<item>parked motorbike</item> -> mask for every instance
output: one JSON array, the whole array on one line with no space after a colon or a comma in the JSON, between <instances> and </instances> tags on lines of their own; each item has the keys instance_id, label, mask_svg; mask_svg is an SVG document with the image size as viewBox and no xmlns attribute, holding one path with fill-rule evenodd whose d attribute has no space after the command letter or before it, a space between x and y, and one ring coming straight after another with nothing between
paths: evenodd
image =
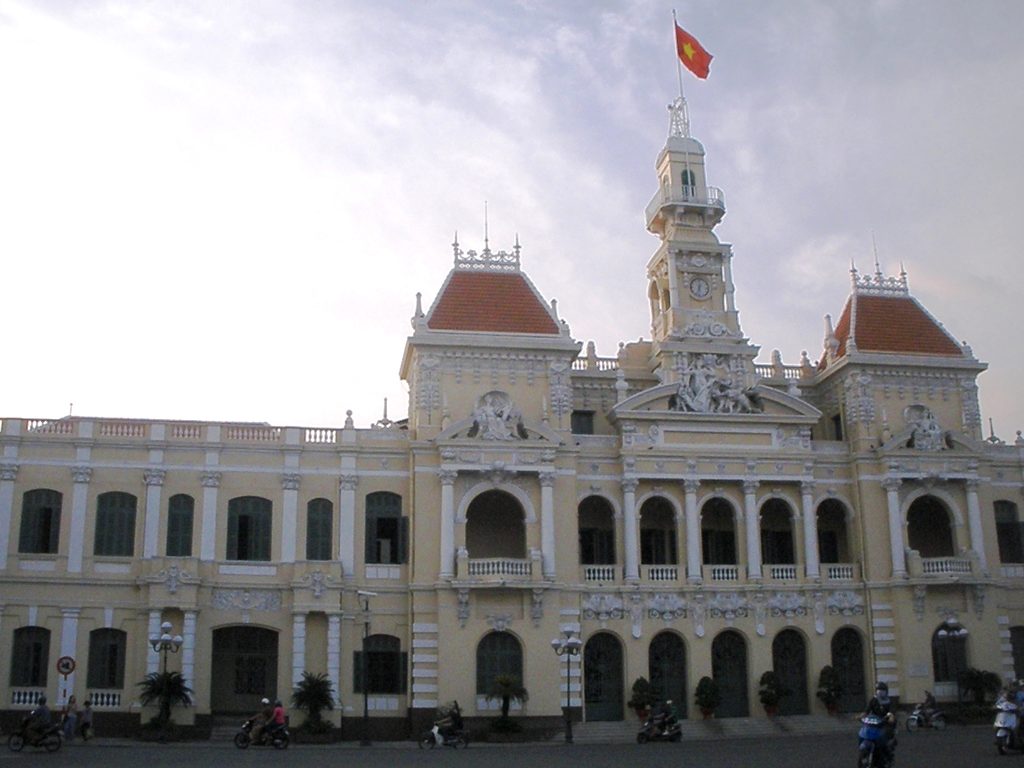
<instances>
[{"instance_id":1,"label":"parked motorbike","mask_svg":"<svg viewBox=\"0 0 1024 768\"><path fill-rule=\"evenodd\" d=\"M290 742L290 735L286 726L271 730L265 727L257 738L253 740L252 733L255 723L255 718L249 718L243 724L234 738L235 746L241 749L247 749L250 745L257 746L272 746L276 749L287 749Z\"/></svg>"},{"instance_id":2,"label":"parked motorbike","mask_svg":"<svg viewBox=\"0 0 1024 768\"><path fill-rule=\"evenodd\" d=\"M456 749L460 747L467 748L469 744L468 736L464 730L445 730L444 732L436 722L431 729L423 733L418 741L418 745L421 749L426 748L432 749L438 746L444 746L451 747Z\"/></svg>"},{"instance_id":3,"label":"parked motorbike","mask_svg":"<svg viewBox=\"0 0 1024 768\"><path fill-rule=\"evenodd\" d=\"M667 719L648 716L641 725L637 735L637 743L641 744L651 741L664 741L677 742L682 740L682 730L680 722L674 718Z\"/></svg>"},{"instance_id":4,"label":"parked motorbike","mask_svg":"<svg viewBox=\"0 0 1024 768\"><path fill-rule=\"evenodd\" d=\"M994 706L997 713L993 725L995 732L995 745L999 754L1004 755L1009 750L1024 751L1018 731L1019 714L1017 704L1000 695Z\"/></svg>"},{"instance_id":5,"label":"parked motorbike","mask_svg":"<svg viewBox=\"0 0 1024 768\"><path fill-rule=\"evenodd\" d=\"M861 727L858 734L859 740L858 768L891 768L894 762L895 740L890 741L889 729L885 718L869 714L861 718Z\"/></svg>"},{"instance_id":6,"label":"parked motorbike","mask_svg":"<svg viewBox=\"0 0 1024 768\"><path fill-rule=\"evenodd\" d=\"M922 703L918 703L915 707L907 719L906 726L908 731L912 732L921 728L932 728L938 730L944 729L946 726L945 714L935 708L926 709Z\"/></svg>"},{"instance_id":7,"label":"parked motorbike","mask_svg":"<svg viewBox=\"0 0 1024 768\"><path fill-rule=\"evenodd\" d=\"M32 739L28 739L28 727L33 715L23 718L19 728L8 737L8 746L11 751L20 752L25 745L44 748L48 752L55 752L61 748L63 741L60 723L52 724Z\"/></svg>"}]
</instances>

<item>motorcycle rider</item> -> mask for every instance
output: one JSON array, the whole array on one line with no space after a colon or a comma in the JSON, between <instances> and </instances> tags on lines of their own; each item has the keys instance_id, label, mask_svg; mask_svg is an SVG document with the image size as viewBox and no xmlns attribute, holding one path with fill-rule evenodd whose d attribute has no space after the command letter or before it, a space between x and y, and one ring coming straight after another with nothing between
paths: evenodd
<instances>
[{"instance_id":1,"label":"motorcycle rider","mask_svg":"<svg viewBox=\"0 0 1024 768\"><path fill-rule=\"evenodd\" d=\"M25 734L25 739L29 744L33 744L38 741L49 726L52 725L52 714L46 703L46 697L43 695L38 698L36 708L29 713Z\"/></svg>"},{"instance_id":2,"label":"motorcycle rider","mask_svg":"<svg viewBox=\"0 0 1024 768\"><path fill-rule=\"evenodd\" d=\"M281 700L275 700L269 724L265 727L264 731L267 739L273 739L274 734L285 727L286 723L286 715Z\"/></svg>"},{"instance_id":3,"label":"motorcycle rider","mask_svg":"<svg viewBox=\"0 0 1024 768\"><path fill-rule=\"evenodd\" d=\"M888 685L880 680L875 686L875 694L869 702L863 715L873 715L883 719L885 723L884 728L886 737L884 743L880 746L884 749L883 764L887 765L891 762L895 745L895 715L892 711L890 698L888 692Z\"/></svg>"},{"instance_id":4,"label":"motorcycle rider","mask_svg":"<svg viewBox=\"0 0 1024 768\"><path fill-rule=\"evenodd\" d=\"M438 727L440 733L445 741L448 741L463 729L463 720L458 702L456 699L446 715L435 723Z\"/></svg>"},{"instance_id":5,"label":"motorcycle rider","mask_svg":"<svg viewBox=\"0 0 1024 768\"><path fill-rule=\"evenodd\" d=\"M923 715L927 724L931 724L932 719L937 707L937 703L935 698L931 691L925 690L924 700L921 705Z\"/></svg>"},{"instance_id":6,"label":"motorcycle rider","mask_svg":"<svg viewBox=\"0 0 1024 768\"><path fill-rule=\"evenodd\" d=\"M672 700L657 703L651 713L651 722L662 735L676 722Z\"/></svg>"},{"instance_id":7,"label":"motorcycle rider","mask_svg":"<svg viewBox=\"0 0 1024 768\"><path fill-rule=\"evenodd\" d=\"M262 709L251 717L254 723L251 736L253 742L258 744L263 733L267 725L271 720L273 715L273 709L268 698L265 697L261 699Z\"/></svg>"}]
</instances>

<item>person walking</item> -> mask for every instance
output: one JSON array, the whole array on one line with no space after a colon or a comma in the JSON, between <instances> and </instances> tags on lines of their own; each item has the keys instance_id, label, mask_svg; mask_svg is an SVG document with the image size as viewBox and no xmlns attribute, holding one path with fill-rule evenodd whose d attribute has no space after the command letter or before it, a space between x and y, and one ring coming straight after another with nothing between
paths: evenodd
<instances>
[{"instance_id":1,"label":"person walking","mask_svg":"<svg viewBox=\"0 0 1024 768\"><path fill-rule=\"evenodd\" d=\"M64 737L66 741L72 741L74 737L79 711L76 696L72 694L67 701L63 709L62 725Z\"/></svg>"}]
</instances>

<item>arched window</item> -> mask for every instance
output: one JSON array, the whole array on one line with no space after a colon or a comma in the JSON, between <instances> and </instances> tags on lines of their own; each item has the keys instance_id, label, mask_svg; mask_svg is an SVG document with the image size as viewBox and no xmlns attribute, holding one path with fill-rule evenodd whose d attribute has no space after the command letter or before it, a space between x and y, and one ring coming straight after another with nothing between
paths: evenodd
<instances>
[{"instance_id":1,"label":"arched window","mask_svg":"<svg viewBox=\"0 0 1024 768\"><path fill-rule=\"evenodd\" d=\"M762 557L764 564L795 564L795 555L793 542L792 519L792 510L786 502L780 499L770 499L763 506L761 512L761 537Z\"/></svg>"},{"instance_id":2,"label":"arched window","mask_svg":"<svg viewBox=\"0 0 1024 768\"><path fill-rule=\"evenodd\" d=\"M266 498L250 496L232 498L228 504L228 530L226 559L244 561L269 561L271 557L272 517L272 502Z\"/></svg>"},{"instance_id":3,"label":"arched window","mask_svg":"<svg viewBox=\"0 0 1024 768\"><path fill-rule=\"evenodd\" d=\"M692 170L686 167L681 173L681 181L683 194L683 198L688 200L693 198L695 195L695 176Z\"/></svg>"},{"instance_id":4,"label":"arched window","mask_svg":"<svg viewBox=\"0 0 1024 768\"><path fill-rule=\"evenodd\" d=\"M317 498L309 501L307 505L306 560L326 561L331 559L332 551L332 535L333 505L330 500L323 498Z\"/></svg>"},{"instance_id":5,"label":"arched window","mask_svg":"<svg viewBox=\"0 0 1024 768\"><path fill-rule=\"evenodd\" d=\"M734 508L726 499L714 498L702 506L701 527L703 558L703 565L737 565L735 518Z\"/></svg>"},{"instance_id":6,"label":"arched window","mask_svg":"<svg viewBox=\"0 0 1024 768\"><path fill-rule=\"evenodd\" d=\"M932 637L932 650L934 677L935 682L957 683L960 673L968 669L966 644L968 631L953 619L947 619L935 632Z\"/></svg>"},{"instance_id":7,"label":"arched window","mask_svg":"<svg viewBox=\"0 0 1024 768\"><path fill-rule=\"evenodd\" d=\"M1003 500L997 500L994 504L994 511L1000 559L1001 563L1014 564L1024 563L1024 536L1022 536L1022 525L1019 519L1017 505L1011 501Z\"/></svg>"},{"instance_id":8,"label":"arched window","mask_svg":"<svg viewBox=\"0 0 1024 768\"><path fill-rule=\"evenodd\" d=\"M614 513L608 501L598 496L590 496L582 501L579 506L579 556L581 565L611 565L616 563L615 542Z\"/></svg>"},{"instance_id":9,"label":"arched window","mask_svg":"<svg viewBox=\"0 0 1024 768\"><path fill-rule=\"evenodd\" d=\"M686 678L686 649L683 640L672 631L661 631L653 638L648 649L648 662L649 678L655 697L660 701L671 700L678 715L682 718L687 717L688 693Z\"/></svg>"},{"instance_id":10,"label":"arched window","mask_svg":"<svg viewBox=\"0 0 1024 768\"><path fill-rule=\"evenodd\" d=\"M192 545L194 510L194 498L186 494L177 494L170 497L168 508L168 523L167 532L166 555L170 557L190 557L192 553Z\"/></svg>"},{"instance_id":11,"label":"arched window","mask_svg":"<svg viewBox=\"0 0 1024 768\"><path fill-rule=\"evenodd\" d=\"M467 510L466 537L466 546L471 558L516 558L521 559L526 557L526 537L523 508L515 497L503 491L493 490L481 494L473 499Z\"/></svg>"},{"instance_id":12,"label":"arched window","mask_svg":"<svg viewBox=\"0 0 1024 768\"><path fill-rule=\"evenodd\" d=\"M407 654L401 651L400 639L389 635L378 634L369 636L365 641L365 670L363 651L355 651L354 656L354 693L364 693L363 682L364 678L369 681L365 692L371 694L398 694L406 692Z\"/></svg>"},{"instance_id":13,"label":"arched window","mask_svg":"<svg viewBox=\"0 0 1024 768\"><path fill-rule=\"evenodd\" d=\"M15 687L45 687L47 683L47 673L49 665L50 630L37 626L26 626L14 630L11 663L10 686Z\"/></svg>"},{"instance_id":14,"label":"arched window","mask_svg":"<svg viewBox=\"0 0 1024 768\"><path fill-rule=\"evenodd\" d=\"M402 516L402 497L389 492L377 492L366 495L366 521L365 562L373 564L400 564L407 562L408 518Z\"/></svg>"},{"instance_id":15,"label":"arched window","mask_svg":"<svg viewBox=\"0 0 1024 768\"><path fill-rule=\"evenodd\" d=\"M89 689L124 689L125 656L126 652L126 632L111 628L103 628L90 631L87 682Z\"/></svg>"},{"instance_id":16,"label":"arched window","mask_svg":"<svg viewBox=\"0 0 1024 768\"><path fill-rule=\"evenodd\" d=\"M721 695L721 703L715 714L719 717L747 717L749 713L747 657L747 644L742 635L734 630L724 630L712 641L712 677L719 687Z\"/></svg>"},{"instance_id":17,"label":"arched window","mask_svg":"<svg viewBox=\"0 0 1024 768\"><path fill-rule=\"evenodd\" d=\"M49 489L34 489L23 494L22 514L19 541L19 553L28 554L54 554L58 553L62 497L62 493Z\"/></svg>"},{"instance_id":18,"label":"arched window","mask_svg":"<svg viewBox=\"0 0 1024 768\"><path fill-rule=\"evenodd\" d=\"M674 507L663 497L653 497L644 502L640 511L640 531L641 563L647 565L673 565L678 563L676 529Z\"/></svg>"},{"instance_id":19,"label":"arched window","mask_svg":"<svg viewBox=\"0 0 1024 768\"><path fill-rule=\"evenodd\" d=\"M846 516L845 509L841 503L834 499L827 499L818 506L817 513L817 525L819 558L821 563L848 563L852 561L849 551L846 523Z\"/></svg>"},{"instance_id":20,"label":"arched window","mask_svg":"<svg viewBox=\"0 0 1024 768\"><path fill-rule=\"evenodd\" d=\"M522 648L517 638L507 632L491 632L483 637L477 646L476 659L476 691L479 696L485 696L492 690L495 679L499 676L514 677L523 685L523 665Z\"/></svg>"},{"instance_id":21,"label":"arched window","mask_svg":"<svg viewBox=\"0 0 1024 768\"><path fill-rule=\"evenodd\" d=\"M124 492L108 492L98 495L94 545L94 555L99 556L112 556L131 557L134 552L136 509L137 500L135 496Z\"/></svg>"},{"instance_id":22,"label":"arched window","mask_svg":"<svg viewBox=\"0 0 1024 768\"><path fill-rule=\"evenodd\" d=\"M908 544L911 548L918 551L923 558L952 557L955 553L954 539L950 521L950 514L945 505L934 496L922 496L913 502L907 512L907 522Z\"/></svg>"}]
</instances>

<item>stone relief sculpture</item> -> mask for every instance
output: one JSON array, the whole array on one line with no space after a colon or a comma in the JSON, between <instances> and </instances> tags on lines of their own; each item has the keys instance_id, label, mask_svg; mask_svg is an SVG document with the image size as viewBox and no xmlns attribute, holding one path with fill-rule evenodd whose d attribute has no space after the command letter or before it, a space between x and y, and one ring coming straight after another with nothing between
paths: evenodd
<instances>
[{"instance_id":1,"label":"stone relief sculpture","mask_svg":"<svg viewBox=\"0 0 1024 768\"><path fill-rule=\"evenodd\" d=\"M472 416L474 424L467 433L467 437L475 437L485 440L505 440L526 439L527 433L522 419L522 415L506 392L492 391L481 396Z\"/></svg>"},{"instance_id":2,"label":"stone relief sculpture","mask_svg":"<svg viewBox=\"0 0 1024 768\"><path fill-rule=\"evenodd\" d=\"M726 367L712 354L703 354L680 366L677 393L669 399L669 408L677 411L701 413L755 413L764 410L760 398L750 389L744 388L741 377L734 371L722 370Z\"/></svg>"},{"instance_id":3,"label":"stone relief sculpture","mask_svg":"<svg viewBox=\"0 0 1024 768\"><path fill-rule=\"evenodd\" d=\"M943 430L936 417L928 407L922 404L913 404L906 407L903 412L905 427L893 436L883 444L883 449L902 448L908 448L924 452L935 452L945 450L952 447L953 438L949 430Z\"/></svg>"}]
</instances>

